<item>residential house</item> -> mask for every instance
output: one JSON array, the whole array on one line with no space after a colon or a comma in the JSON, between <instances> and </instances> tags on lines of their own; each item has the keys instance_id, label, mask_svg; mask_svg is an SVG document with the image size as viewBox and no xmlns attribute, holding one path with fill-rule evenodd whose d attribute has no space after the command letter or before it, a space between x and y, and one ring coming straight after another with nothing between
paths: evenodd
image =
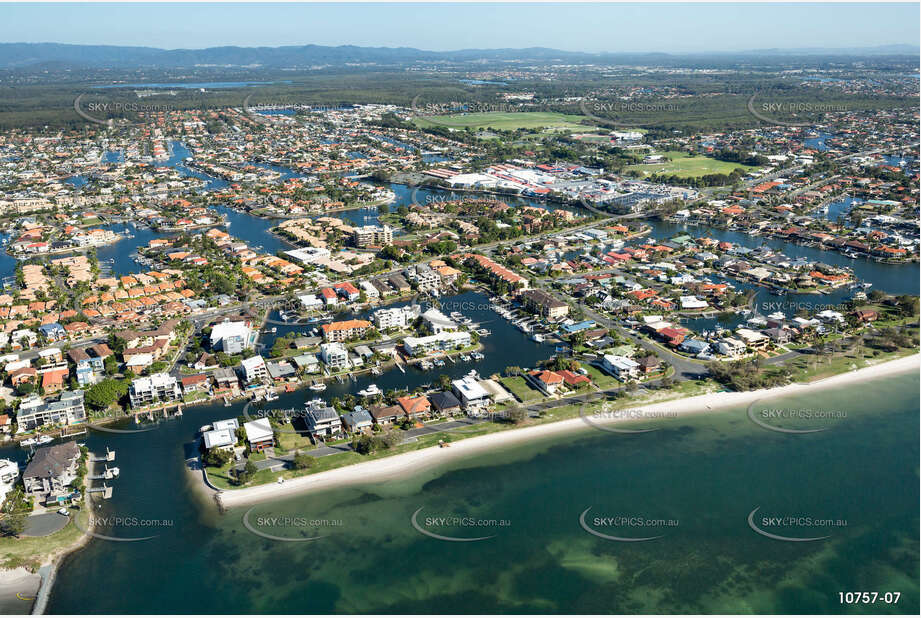
<instances>
[{"instance_id":1,"label":"residential house","mask_svg":"<svg viewBox=\"0 0 921 618\"><path fill-rule=\"evenodd\" d=\"M268 418L263 418L244 423L244 428L246 439L250 446L250 451L255 452L261 452L269 448L274 447L274 433Z\"/></svg>"},{"instance_id":2,"label":"residential house","mask_svg":"<svg viewBox=\"0 0 921 618\"><path fill-rule=\"evenodd\" d=\"M69 441L64 443L36 449L34 454L22 476L24 485L25 495L43 504L51 502L64 501L71 497L73 490L67 487L76 479L81 453L75 441Z\"/></svg>"}]
</instances>

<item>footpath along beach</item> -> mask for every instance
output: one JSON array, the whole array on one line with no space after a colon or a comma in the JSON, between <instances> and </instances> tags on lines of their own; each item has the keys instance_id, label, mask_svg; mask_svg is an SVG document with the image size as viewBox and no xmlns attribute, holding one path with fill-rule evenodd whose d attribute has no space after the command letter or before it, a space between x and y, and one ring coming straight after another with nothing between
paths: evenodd
<instances>
[{"instance_id":1,"label":"footpath along beach","mask_svg":"<svg viewBox=\"0 0 921 618\"><path fill-rule=\"evenodd\" d=\"M394 479L448 462L503 447L588 429L588 423L581 417L526 428L516 429L470 438L451 443L451 448L432 447L287 480L283 484L273 483L241 489L216 492L216 499L223 508L230 509L309 492ZM722 392L654 403L632 408L629 418L590 418L595 425L638 421L645 416L651 419L686 416L748 405L759 400L818 391L918 370L921 366L921 355L914 355L882 363L810 383L797 383L769 389L741 392Z\"/></svg>"}]
</instances>

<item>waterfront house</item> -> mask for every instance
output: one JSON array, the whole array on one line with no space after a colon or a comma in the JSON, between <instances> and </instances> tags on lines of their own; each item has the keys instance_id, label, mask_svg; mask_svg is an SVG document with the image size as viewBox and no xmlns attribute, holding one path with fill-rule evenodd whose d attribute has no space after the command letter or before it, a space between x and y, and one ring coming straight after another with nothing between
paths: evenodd
<instances>
[{"instance_id":1,"label":"waterfront house","mask_svg":"<svg viewBox=\"0 0 921 618\"><path fill-rule=\"evenodd\" d=\"M694 339L685 339L678 347L678 349L692 355L696 355L709 351L710 345L705 341Z\"/></svg>"},{"instance_id":2,"label":"waterfront house","mask_svg":"<svg viewBox=\"0 0 921 618\"><path fill-rule=\"evenodd\" d=\"M552 320L564 318L569 313L569 305L557 299L545 291L537 289L521 291L519 297L526 309L530 311Z\"/></svg>"},{"instance_id":3,"label":"waterfront house","mask_svg":"<svg viewBox=\"0 0 921 618\"><path fill-rule=\"evenodd\" d=\"M214 391L215 396L235 396L239 391L239 381L237 376L233 369L229 367L219 367L211 374L215 384Z\"/></svg>"},{"instance_id":4,"label":"waterfront house","mask_svg":"<svg viewBox=\"0 0 921 618\"><path fill-rule=\"evenodd\" d=\"M44 425L72 425L86 421L86 414L84 404L84 392L80 390L62 392L57 400L45 402L39 397L36 396L21 400L17 419L18 432L31 430Z\"/></svg>"},{"instance_id":5,"label":"waterfront house","mask_svg":"<svg viewBox=\"0 0 921 618\"><path fill-rule=\"evenodd\" d=\"M433 394L428 397L436 413L443 416L452 416L461 413L461 402L453 393L447 391L443 392L438 392Z\"/></svg>"},{"instance_id":6,"label":"waterfront house","mask_svg":"<svg viewBox=\"0 0 921 618\"><path fill-rule=\"evenodd\" d=\"M484 389L474 377L469 375L460 379L452 381L452 389L454 393L459 399L468 413L473 409L484 407L490 403L489 392Z\"/></svg>"},{"instance_id":7,"label":"waterfront house","mask_svg":"<svg viewBox=\"0 0 921 618\"><path fill-rule=\"evenodd\" d=\"M371 326L371 323L365 320L352 319L320 325L325 341L336 342L340 342L347 341L354 338L363 336Z\"/></svg>"},{"instance_id":8,"label":"waterfront house","mask_svg":"<svg viewBox=\"0 0 921 618\"><path fill-rule=\"evenodd\" d=\"M726 337L720 339L715 342L715 348L718 353L733 358L737 358L745 354L746 350L746 345L738 339L730 337Z\"/></svg>"},{"instance_id":9,"label":"waterfront house","mask_svg":"<svg viewBox=\"0 0 921 618\"><path fill-rule=\"evenodd\" d=\"M342 421L348 432L352 433L365 432L370 430L373 424L373 420L371 414L365 409L356 408L355 410L342 416Z\"/></svg>"},{"instance_id":10,"label":"waterfront house","mask_svg":"<svg viewBox=\"0 0 921 618\"><path fill-rule=\"evenodd\" d=\"M75 441L70 441L60 444L36 449L34 454L23 474L23 479L25 495L42 504L67 500L73 492L67 488L76 478L81 452Z\"/></svg>"},{"instance_id":11,"label":"waterfront house","mask_svg":"<svg viewBox=\"0 0 921 618\"><path fill-rule=\"evenodd\" d=\"M397 398L397 402L403 410L406 416L411 419L427 418L431 416L431 405L428 399L424 396L413 397L407 396Z\"/></svg>"},{"instance_id":12,"label":"waterfront house","mask_svg":"<svg viewBox=\"0 0 921 618\"><path fill-rule=\"evenodd\" d=\"M404 338L403 345L407 352L412 356L418 356L439 350L446 350L464 347L471 344L471 337L469 331L455 331L453 332L442 332L437 334L421 337L415 337L409 336Z\"/></svg>"},{"instance_id":13,"label":"waterfront house","mask_svg":"<svg viewBox=\"0 0 921 618\"><path fill-rule=\"evenodd\" d=\"M770 343L770 339L765 335L760 332L745 328L738 328L736 331L736 335L749 347L755 350L764 350Z\"/></svg>"},{"instance_id":14,"label":"waterfront house","mask_svg":"<svg viewBox=\"0 0 921 618\"><path fill-rule=\"evenodd\" d=\"M563 377L556 372L544 370L534 370L527 374L528 380L534 384L537 389L548 395L554 395L563 387L564 381Z\"/></svg>"},{"instance_id":15,"label":"waterfront house","mask_svg":"<svg viewBox=\"0 0 921 618\"><path fill-rule=\"evenodd\" d=\"M187 394L195 392L208 392L209 388L209 380L207 375L203 374L196 374L198 375L187 376L182 378L181 382L183 393Z\"/></svg>"},{"instance_id":16,"label":"waterfront house","mask_svg":"<svg viewBox=\"0 0 921 618\"><path fill-rule=\"evenodd\" d=\"M270 448L274 447L274 433L268 418L261 418L244 424L244 430L246 435L246 439L250 446L250 452L260 452Z\"/></svg>"},{"instance_id":17,"label":"waterfront house","mask_svg":"<svg viewBox=\"0 0 921 618\"><path fill-rule=\"evenodd\" d=\"M340 343L332 342L334 343L325 343L320 346L320 357L329 369L333 371L344 369L349 367L348 352L346 348Z\"/></svg>"},{"instance_id":18,"label":"waterfront house","mask_svg":"<svg viewBox=\"0 0 921 618\"><path fill-rule=\"evenodd\" d=\"M203 443L205 448L209 450L215 448L232 452L233 451L237 441L234 428L223 427L219 429L217 427L203 433Z\"/></svg>"},{"instance_id":19,"label":"waterfront house","mask_svg":"<svg viewBox=\"0 0 921 618\"><path fill-rule=\"evenodd\" d=\"M268 374L265 362L261 355L258 355L242 360L241 365L246 384L255 384L265 382L268 378Z\"/></svg>"},{"instance_id":20,"label":"waterfront house","mask_svg":"<svg viewBox=\"0 0 921 618\"><path fill-rule=\"evenodd\" d=\"M329 406L311 406L307 411L305 416L308 429L311 435L317 439L324 440L331 437L338 437L342 432L342 423L338 414L335 409Z\"/></svg>"},{"instance_id":21,"label":"waterfront house","mask_svg":"<svg viewBox=\"0 0 921 618\"><path fill-rule=\"evenodd\" d=\"M403 408L399 405L394 405L390 406L375 406L370 409L370 412L376 423L382 426L389 426L396 422L401 417L405 415Z\"/></svg>"}]
</instances>

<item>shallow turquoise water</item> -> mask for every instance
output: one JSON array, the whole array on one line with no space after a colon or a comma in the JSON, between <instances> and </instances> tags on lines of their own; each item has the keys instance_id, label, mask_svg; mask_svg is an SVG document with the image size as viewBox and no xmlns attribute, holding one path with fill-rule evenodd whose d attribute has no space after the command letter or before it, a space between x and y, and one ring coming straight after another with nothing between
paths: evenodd
<instances>
[{"instance_id":1,"label":"shallow turquoise water","mask_svg":"<svg viewBox=\"0 0 921 618\"><path fill-rule=\"evenodd\" d=\"M137 456L150 461L135 486L118 490L130 515L173 519L152 541L127 543L95 541L63 564L48 611L59 613L526 613L855 613L918 613L918 574L918 375L906 375L802 397L760 402L771 409L844 412L832 420L782 421L785 427L829 428L819 433L792 435L767 431L751 422L743 409L696 418L662 420L657 431L626 436L595 431L478 458L435 473L376 486L314 494L257 506L247 519L257 532L290 539L324 536L314 541L288 542L259 537L242 525L243 509L221 516L193 500L181 468L181 448L156 442L170 439L166 431L141 448ZM839 604L838 591L901 591L899 605L852 606ZM756 523L771 533L792 537L830 536L815 542L782 542L759 535L748 526L747 516L758 506ZM772 525L761 517L801 516L833 520L834 525ZM579 515L589 507L588 527L615 537L662 537L648 542L617 542L594 536L580 527ZM493 537L477 542L449 542L423 535L410 522L414 512L421 529L446 537ZM646 525L607 525L595 517L638 516ZM439 525L426 519L449 516L476 518L476 525Z\"/></svg>"}]
</instances>

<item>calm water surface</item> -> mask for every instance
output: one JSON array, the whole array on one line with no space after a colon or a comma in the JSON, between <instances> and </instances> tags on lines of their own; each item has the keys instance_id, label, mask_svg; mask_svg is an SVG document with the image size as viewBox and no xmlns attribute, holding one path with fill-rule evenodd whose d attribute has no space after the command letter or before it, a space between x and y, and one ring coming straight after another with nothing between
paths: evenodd
<instances>
[{"instance_id":1,"label":"calm water surface","mask_svg":"<svg viewBox=\"0 0 921 618\"><path fill-rule=\"evenodd\" d=\"M702 417L660 420L659 431L625 436L594 431L482 456L399 481L304 496L256 506L248 520L259 530L290 539L327 535L310 542L280 542L254 535L242 525L242 509L220 516L191 493L182 460L199 424L228 415L229 407L197 408L147 434L120 436L93 434L89 445L116 447L122 476L106 509L121 516L172 521L172 526L112 526L111 534L125 536L160 535L151 541L120 543L96 540L63 563L48 610L57 613L348 613L524 613L619 613L718 612L833 613L868 611L838 604L839 590L901 591L897 607L874 606L872 612L918 612L918 376L910 374L819 393L762 403L774 409L843 411L845 416L808 425L829 430L800 436L770 432L753 425L742 409ZM765 516L801 516L837 520L838 526L772 528L771 532L792 536L831 536L816 542L781 542L758 535L747 524L748 514L757 506ZM663 535L653 542L615 542L593 536L580 527L579 515L591 506L593 516L626 516L670 520L678 524L644 529L628 526L595 529L623 537ZM505 521L508 525L436 527L424 518L446 516ZM495 536L480 542L447 542L421 535L409 521L419 508L422 528L456 537Z\"/></svg>"}]
</instances>

